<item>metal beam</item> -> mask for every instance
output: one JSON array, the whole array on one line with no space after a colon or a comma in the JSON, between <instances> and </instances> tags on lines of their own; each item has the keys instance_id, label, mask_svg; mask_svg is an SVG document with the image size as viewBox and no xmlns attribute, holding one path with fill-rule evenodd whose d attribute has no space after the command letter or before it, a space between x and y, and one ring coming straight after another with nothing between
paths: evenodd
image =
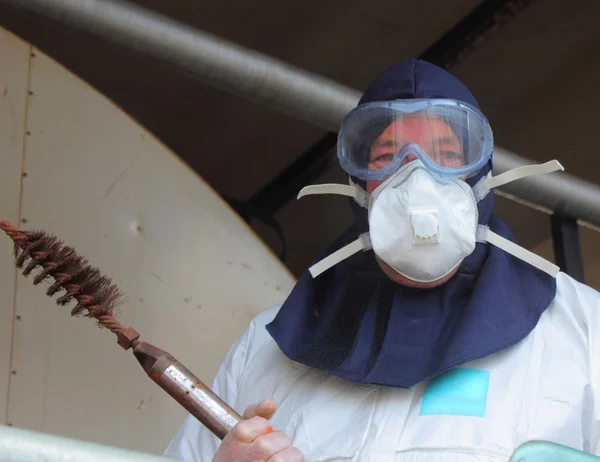
<instances>
[{"instance_id":1,"label":"metal beam","mask_svg":"<svg viewBox=\"0 0 600 462\"><path fill-rule=\"evenodd\" d=\"M579 282L584 283L584 268L578 228L576 220L570 217L553 214L550 218L553 241L553 246L556 263L562 271L569 275Z\"/></svg>"},{"instance_id":2,"label":"metal beam","mask_svg":"<svg viewBox=\"0 0 600 462\"><path fill-rule=\"evenodd\" d=\"M332 132L319 140L306 151L293 163L258 192L250 198L249 203L269 214L273 214L291 200L296 197L299 191L313 180L317 178L337 161L337 156L328 154L332 147L336 145L337 134Z\"/></svg>"},{"instance_id":3,"label":"metal beam","mask_svg":"<svg viewBox=\"0 0 600 462\"><path fill-rule=\"evenodd\" d=\"M450 69L461 61L479 46L492 34L512 20L535 0L485 0L467 15L436 42L421 54L421 58L445 69Z\"/></svg>"},{"instance_id":4,"label":"metal beam","mask_svg":"<svg viewBox=\"0 0 600 462\"><path fill-rule=\"evenodd\" d=\"M137 6L118 0L0 0L0 7L9 7L25 13L40 15L59 21L72 27L101 37L124 49L170 65L173 69L220 89L270 107L328 131L336 132L342 119L358 103L360 92L330 80L293 67L280 61L191 28ZM600 187L562 173L524 179L501 188L518 199L575 218L600 227ZM513 155L496 146L495 162L497 174L506 171L508 166L530 165L532 161Z\"/></svg>"}]
</instances>

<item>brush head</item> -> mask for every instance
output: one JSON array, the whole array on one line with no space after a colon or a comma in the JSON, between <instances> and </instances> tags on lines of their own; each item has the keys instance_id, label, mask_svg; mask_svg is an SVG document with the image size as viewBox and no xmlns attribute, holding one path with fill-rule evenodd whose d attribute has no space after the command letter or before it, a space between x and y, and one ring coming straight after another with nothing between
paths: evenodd
<instances>
[{"instance_id":1,"label":"brush head","mask_svg":"<svg viewBox=\"0 0 600 462\"><path fill-rule=\"evenodd\" d=\"M40 270L33 279L33 284L37 285L46 280L53 280L46 292L50 297L64 290L64 293L55 300L60 305L65 305L74 300L78 303L71 310L71 316L83 315L97 320L100 327L106 327L119 336L119 344L126 349L130 346L135 347L139 335L132 329L125 329L114 317L114 310L125 301L124 295L108 276L102 274L98 268L92 267L88 261L73 248L64 244L60 239L43 231L26 231L20 230L7 221L0 221L0 227L14 242L15 265L22 270L23 275L28 276L35 270Z\"/></svg>"}]
</instances>

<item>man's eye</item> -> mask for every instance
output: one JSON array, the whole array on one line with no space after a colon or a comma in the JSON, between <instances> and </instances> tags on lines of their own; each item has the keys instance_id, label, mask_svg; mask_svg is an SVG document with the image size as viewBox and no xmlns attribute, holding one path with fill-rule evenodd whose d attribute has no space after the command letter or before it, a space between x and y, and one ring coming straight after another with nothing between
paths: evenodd
<instances>
[{"instance_id":1,"label":"man's eye","mask_svg":"<svg viewBox=\"0 0 600 462\"><path fill-rule=\"evenodd\" d=\"M442 153L441 154L442 158L448 162L464 164L464 155L457 152L447 151Z\"/></svg>"},{"instance_id":2,"label":"man's eye","mask_svg":"<svg viewBox=\"0 0 600 462\"><path fill-rule=\"evenodd\" d=\"M377 163L388 163L392 161L394 157L394 154L383 154L381 155L376 157L372 162Z\"/></svg>"}]
</instances>

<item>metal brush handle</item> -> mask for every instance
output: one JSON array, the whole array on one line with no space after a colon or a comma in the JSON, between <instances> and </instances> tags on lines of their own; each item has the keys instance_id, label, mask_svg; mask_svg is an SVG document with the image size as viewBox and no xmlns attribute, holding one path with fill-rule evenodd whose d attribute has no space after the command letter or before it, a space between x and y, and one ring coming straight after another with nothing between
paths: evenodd
<instances>
[{"instance_id":1,"label":"metal brush handle","mask_svg":"<svg viewBox=\"0 0 600 462\"><path fill-rule=\"evenodd\" d=\"M53 295L60 290L67 292L56 301L60 304L65 304L74 299L78 303L72 310L72 316L87 310L88 316L96 318L99 324L115 334L119 345L126 350L132 348L135 356L150 378L168 393L221 440L242 418L193 374L172 356L166 352L148 343L139 341L140 334L131 327L126 328L111 314L122 299L121 291L109 279L87 263L86 259L54 237L40 231L22 231L7 221L0 221L0 230L4 231L14 242L17 267L22 268L27 261L23 274L28 276L37 266L43 270L34 278L34 285L51 276L55 282L47 291L47 295Z\"/></svg>"},{"instance_id":2,"label":"metal brush handle","mask_svg":"<svg viewBox=\"0 0 600 462\"><path fill-rule=\"evenodd\" d=\"M162 388L214 434L222 440L229 431L241 420L241 416L182 364L168 353L146 342L139 342L132 351L150 378Z\"/></svg>"}]
</instances>

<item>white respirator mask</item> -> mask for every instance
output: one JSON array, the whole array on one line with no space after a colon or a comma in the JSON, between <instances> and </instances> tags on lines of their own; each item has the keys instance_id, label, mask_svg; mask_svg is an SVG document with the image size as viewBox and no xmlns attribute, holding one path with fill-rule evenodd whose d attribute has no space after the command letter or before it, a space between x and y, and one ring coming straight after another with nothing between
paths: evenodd
<instances>
[{"instance_id":1,"label":"white respirator mask","mask_svg":"<svg viewBox=\"0 0 600 462\"><path fill-rule=\"evenodd\" d=\"M420 282L432 282L442 279L456 269L464 259L474 251L477 239L478 221L477 201L470 186L462 180L437 180L426 170L421 161L416 160L411 162L376 188L370 196L368 211L370 243L376 255L398 273L413 281Z\"/></svg>"},{"instance_id":2,"label":"white respirator mask","mask_svg":"<svg viewBox=\"0 0 600 462\"><path fill-rule=\"evenodd\" d=\"M329 184L304 187L297 198L314 194L337 194L353 197L358 204L368 209L369 232L361 235L357 240L338 250L309 268L313 278L359 251L372 249L377 256L399 274L412 281L422 283L439 281L457 269L465 258L475 250L477 242L490 243L555 277L560 268L491 231L487 226L479 225L477 203L487 196L491 189L525 177L562 170L561 164L555 160L541 165L520 167L495 177L490 174L482 179L472 188L462 179L442 179L429 172L423 163L417 159L402 166L384 181L369 195L359 186L350 181L350 185Z\"/></svg>"}]
</instances>

